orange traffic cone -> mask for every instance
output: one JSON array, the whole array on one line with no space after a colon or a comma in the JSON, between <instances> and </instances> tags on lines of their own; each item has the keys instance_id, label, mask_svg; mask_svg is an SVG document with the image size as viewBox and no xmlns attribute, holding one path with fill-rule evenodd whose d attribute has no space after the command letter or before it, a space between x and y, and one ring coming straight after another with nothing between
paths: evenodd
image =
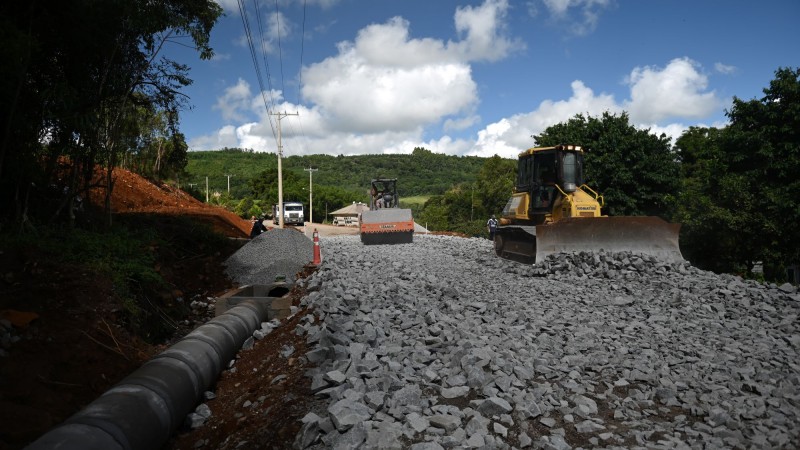
<instances>
[{"instance_id":1,"label":"orange traffic cone","mask_svg":"<svg viewBox=\"0 0 800 450\"><path fill-rule=\"evenodd\" d=\"M321 262L321 254L319 242L319 234L317 230L318 229L314 229L313 236L313 243L314 247L313 252L313 264L318 266Z\"/></svg>"}]
</instances>

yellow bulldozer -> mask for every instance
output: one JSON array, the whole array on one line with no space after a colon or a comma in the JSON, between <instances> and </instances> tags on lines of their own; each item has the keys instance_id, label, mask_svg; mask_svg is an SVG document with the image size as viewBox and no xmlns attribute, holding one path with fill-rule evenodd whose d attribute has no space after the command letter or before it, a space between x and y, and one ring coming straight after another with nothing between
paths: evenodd
<instances>
[{"instance_id":1,"label":"yellow bulldozer","mask_svg":"<svg viewBox=\"0 0 800 450\"><path fill-rule=\"evenodd\" d=\"M512 196L504 208L496 231L494 243L496 254L501 257L528 263L540 262L550 254L586 251L597 252L601 250L612 253L626 251L654 256L666 262L683 261L678 244L679 224L669 223L657 217L610 217L601 215L601 209L604 205L604 198L584 183L584 150L578 145L560 145L553 147L541 147L528 149L519 155L517 178Z\"/></svg>"}]
</instances>

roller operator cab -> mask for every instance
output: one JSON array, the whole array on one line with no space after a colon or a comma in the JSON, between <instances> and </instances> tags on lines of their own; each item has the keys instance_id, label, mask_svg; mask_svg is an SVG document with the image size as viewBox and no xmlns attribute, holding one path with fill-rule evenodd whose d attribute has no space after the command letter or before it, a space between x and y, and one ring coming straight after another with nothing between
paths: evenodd
<instances>
[{"instance_id":1,"label":"roller operator cab","mask_svg":"<svg viewBox=\"0 0 800 450\"><path fill-rule=\"evenodd\" d=\"M604 250L610 252L629 251L650 254L669 261L682 260L678 246L678 224L668 224L658 217L609 217L601 215L601 209L604 204L603 197L584 183L584 150L578 145L560 145L553 147L530 148L519 155L517 177L512 195L502 212L495 238L495 250L498 256L525 262L538 262L549 254L564 252Z\"/></svg>"},{"instance_id":2,"label":"roller operator cab","mask_svg":"<svg viewBox=\"0 0 800 450\"><path fill-rule=\"evenodd\" d=\"M397 179L381 178L372 179L369 194L369 210L362 212L359 218L360 239L364 245L413 243L414 223L410 209L399 208L399 196L397 190Z\"/></svg>"}]
</instances>

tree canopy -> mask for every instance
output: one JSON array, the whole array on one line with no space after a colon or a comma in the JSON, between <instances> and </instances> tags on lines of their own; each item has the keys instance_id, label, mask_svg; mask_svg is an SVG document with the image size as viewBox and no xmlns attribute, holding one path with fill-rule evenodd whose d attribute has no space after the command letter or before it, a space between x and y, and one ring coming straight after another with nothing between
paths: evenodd
<instances>
[{"instance_id":1,"label":"tree canopy","mask_svg":"<svg viewBox=\"0 0 800 450\"><path fill-rule=\"evenodd\" d=\"M354 201L367 201L367 193L371 180L379 177L398 178L398 188L401 198L418 195L442 194L456 184L473 181L485 158L470 156L457 156L434 153L427 149L416 147L411 154L403 154L336 156L322 154L284 157L282 161L284 173L292 172L308 181L308 173L303 170L310 167L318 169L313 175L314 185L336 186L346 191L359 192ZM231 192L235 197L249 194L248 180L265 170L277 170L277 155L273 153L258 153L250 150L225 148L221 151L190 152L187 170L192 182L201 182L208 175L214 188L222 187L227 181L225 174L233 174L231 181Z\"/></svg>"},{"instance_id":2,"label":"tree canopy","mask_svg":"<svg viewBox=\"0 0 800 450\"><path fill-rule=\"evenodd\" d=\"M119 163L147 164L157 175L164 170L180 171L185 161L186 144L178 129L178 112L184 101L179 89L191 83L187 67L162 56L162 47L185 37L204 59L214 54L209 46L209 33L223 10L214 0L168 0L155 2L143 0L75 1L68 2L4 2L0 8L0 53L4 62L0 69L0 98L6 107L0 109L3 128L0 143L0 179L3 183L4 205L14 205L14 214L23 221L29 207L52 207L50 193L41 190L54 179L60 183L56 199L62 205L89 187L97 164L107 169L106 189L112 191L111 172ZM67 174L55 175L58 163L68 162ZM5 216L13 211L3 210Z\"/></svg>"},{"instance_id":3,"label":"tree canopy","mask_svg":"<svg viewBox=\"0 0 800 450\"><path fill-rule=\"evenodd\" d=\"M615 216L632 215L654 215L669 219L674 201L680 186L679 174L680 166L676 156L671 150L669 138L664 135L656 136L648 130L640 130L630 125L627 113L616 115L606 112L600 117L586 117L580 114L564 123L553 125L534 137L537 146L552 146L560 144L579 144L586 150L585 163L586 183L604 196L607 214Z\"/></svg>"},{"instance_id":4,"label":"tree canopy","mask_svg":"<svg viewBox=\"0 0 800 450\"><path fill-rule=\"evenodd\" d=\"M723 129L693 128L683 134L676 144L681 156L683 187L676 219L684 223L683 239L690 257L709 268L720 271L750 271L756 261L763 261L766 274L771 278L781 278L784 264L800 261L800 245L797 240L800 223L800 107L800 69L780 68L761 99L745 101L734 97L732 108L726 113L731 123Z\"/></svg>"}]
</instances>

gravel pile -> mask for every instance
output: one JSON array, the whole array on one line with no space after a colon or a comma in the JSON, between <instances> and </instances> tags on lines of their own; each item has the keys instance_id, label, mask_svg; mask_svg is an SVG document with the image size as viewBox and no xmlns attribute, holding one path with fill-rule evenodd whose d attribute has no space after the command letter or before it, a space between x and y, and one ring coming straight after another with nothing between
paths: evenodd
<instances>
[{"instance_id":1,"label":"gravel pile","mask_svg":"<svg viewBox=\"0 0 800 450\"><path fill-rule=\"evenodd\" d=\"M297 328L315 347L305 356L319 367L309 372L314 392L327 403L326 409L309 412L295 441L298 448L533 448L564 449L580 447L632 448L796 448L800 440L800 296L792 285L764 285L727 275L718 275L683 264L665 264L635 255L585 254L557 255L534 267L495 258L488 240L417 235L413 244L363 247L356 236L326 237L321 243L326 258L317 272L303 282L312 291L303 301L313 308L320 322L305 321Z\"/></svg>"},{"instance_id":2,"label":"gravel pile","mask_svg":"<svg viewBox=\"0 0 800 450\"><path fill-rule=\"evenodd\" d=\"M242 285L265 284L271 284L279 277L283 277L288 281L294 281L296 274L313 259L313 242L302 233L290 228L274 228L253 238L226 261L226 273L230 279Z\"/></svg>"},{"instance_id":3,"label":"gravel pile","mask_svg":"<svg viewBox=\"0 0 800 450\"><path fill-rule=\"evenodd\" d=\"M601 251L597 253L585 252L566 254L549 254L545 260L530 268L529 274L535 276L555 275L555 278L584 278L588 277L619 278L630 279L640 277L661 276L671 272L676 272L686 275L691 269L690 263L686 261L672 263L659 260L651 255L646 255L629 252L611 253Z\"/></svg>"}]
</instances>

